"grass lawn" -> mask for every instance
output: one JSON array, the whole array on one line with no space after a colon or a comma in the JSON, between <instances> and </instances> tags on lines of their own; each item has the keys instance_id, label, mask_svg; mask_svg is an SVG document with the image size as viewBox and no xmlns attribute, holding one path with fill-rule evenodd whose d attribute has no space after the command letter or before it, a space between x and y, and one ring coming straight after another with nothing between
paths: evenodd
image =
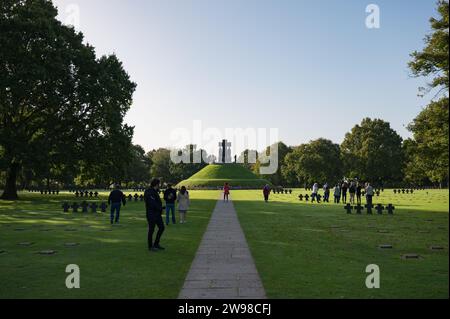
<instances>
[{"instance_id":1,"label":"grass lawn","mask_svg":"<svg viewBox=\"0 0 450 319\"><path fill-rule=\"evenodd\" d=\"M449 298L448 272L449 268L448 250L449 196L448 190L419 191L412 195L408 194L394 195L393 190L387 190L378 197L374 197L374 204L380 203L384 204L393 203L396 207L395 216L379 215L347 215L342 205L328 204L315 204L300 202L297 197L301 193L306 194L305 190L295 190L292 195L272 195L270 204L262 202L262 191L232 191L232 197L258 269L269 298ZM376 264L380 267L381 289L367 289L365 285L366 274L365 269L368 264ZM401 256L410 253L421 255L419 260L403 260ZM439 251L432 251L429 246L441 246L445 249ZM391 244L393 249L380 249L378 245Z\"/></svg>"},{"instance_id":2,"label":"grass lawn","mask_svg":"<svg viewBox=\"0 0 450 319\"><path fill-rule=\"evenodd\" d=\"M75 214L62 212L61 205L64 200L82 202L80 198L76 199L73 194L62 194L55 196L21 193L19 202L10 202L0 201L0 298L176 298L182 286L210 217L218 196L218 191L191 191L192 202L191 209L188 214L188 223L184 225L170 225L163 236L162 245L168 249L164 252L149 254L146 243L147 227L143 202L130 203L121 211L121 226L113 227L109 225L109 214ZM65 269L68 264L76 264L80 267L81 279L81 289L67 289L65 285L66 274ZM47 256L37 254L43 250L57 250L55 255ZM79 243L78 247L66 247L64 243ZM26 247L17 244L31 241L33 245ZM106 193L102 193L101 197L106 200Z\"/></svg>"}]
</instances>

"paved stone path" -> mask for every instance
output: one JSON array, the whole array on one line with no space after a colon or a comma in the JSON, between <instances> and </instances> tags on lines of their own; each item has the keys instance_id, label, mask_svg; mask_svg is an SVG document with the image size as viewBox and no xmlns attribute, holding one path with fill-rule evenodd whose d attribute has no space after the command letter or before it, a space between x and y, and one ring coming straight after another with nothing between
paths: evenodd
<instances>
[{"instance_id":1,"label":"paved stone path","mask_svg":"<svg viewBox=\"0 0 450 319\"><path fill-rule=\"evenodd\" d=\"M265 299L266 295L259 275L256 268L243 232L238 220L237 215L232 202L225 203L220 199L217 203L208 226L179 296L179 299Z\"/></svg>"}]
</instances>

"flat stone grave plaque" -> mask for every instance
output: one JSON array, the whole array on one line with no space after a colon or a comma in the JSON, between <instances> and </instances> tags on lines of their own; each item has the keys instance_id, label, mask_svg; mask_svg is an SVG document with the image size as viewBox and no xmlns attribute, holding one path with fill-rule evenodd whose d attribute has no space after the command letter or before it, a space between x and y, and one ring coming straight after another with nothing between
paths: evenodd
<instances>
[{"instance_id":1,"label":"flat stone grave plaque","mask_svg":"<svg viewBox=\"0 0 450 319\"><path fill-rule=\"evenodd\" d=\"M394 247L391 245L387 244L386 244L379 245L379 248L382 249L391 249Z\"/></svg>"},{"instance_id":2,"label":"flat stone grave plaque","mask_svg":"<svg viewBox=\"0 0 450 319\"><path fill-rule=\"evenodd\" d=\"M389 233L389 231L387 230L378 230L378 233Z\"/></svg>"},{"instance_id":3,"label":"flat stone grave plaque","mask_svg":"<svg viewBox=\"0 0 450 319\"><path fill-rule=\"evenodd\" d=\"M79 243L75 243L71 242L73 243L65 243L64 246L69 247L75 247L81 245Z\"/></svg>"},{"instance_id":4,"label":"flat stone grave plaque","mask_svg":"<svg viewBox=\"0 0 450 319\"><path fill-rule=\"evenodd\" d=\"M444 250L444 247L440 246L430 246L430 250L436 251L437 250Z\"/></svg>"},{"instance_id":5,"label":"flat stone grave plaque","mask_svg":"<svg viewBox=\"0 0 450 319\"><path fill-rule=\"evenodd\" d=\"M52 255L56 254L56 251L52 250L45 250L38 252L38 254L43 255Z\"/></svg>"},{"instance_id":6,"label":"flat stone grave plaque","mask_svg":"<svg viewBox=\"0 0 450 319\"><path fill-rule=\"evenodd\" d=\"M17 244L20 246L24 246L25 247L30 246L34 244L33 242L22 242Z\"/></svg>"},{"instance_id":7,"label":"flat stone grave plaque","mask_svg":"<svg viewBox=\"0 0 450 319\"><path fill-rule=\"evenodd\" d=\"M409 259L418 259L421 257L417 254L412 253L408 254L402 255L402 259L408 260Z\"/></svg>"}]
</instances>

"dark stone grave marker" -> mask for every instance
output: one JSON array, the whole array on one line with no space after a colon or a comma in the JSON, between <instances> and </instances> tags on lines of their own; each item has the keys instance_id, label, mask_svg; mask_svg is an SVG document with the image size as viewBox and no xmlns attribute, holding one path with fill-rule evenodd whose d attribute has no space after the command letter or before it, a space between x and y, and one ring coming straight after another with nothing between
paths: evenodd
<instances>
[{"instance_id":1,"label":"dark stone grave marker","mask_svg":"<svg viewBox=\"0 0 450 319\"><path fill-rule=\"evenodd\" d=\"M77 213L78 211L79 206L78 203L74 202L72 206L71 205L72 211L73 213Z\"/></svg>"},{"instance_id":2,"label":"dark stone grave marker","mask_svg":"<svg viewBox=\"0 0 450 319\"><path fill-rule=\"evenodd\" d=\"M104 213L105 213L108 206L105 202L102 202L100 205L101 212Z\"/></svg>"},{"instance_id":3,"label":"dark stone grave marker","mask_svg":"<svg viewBox=\"0 0 450 319\"><path fill-rule=\"evenodd\" d=\"M382 205L380 204L377 204L375 208L378 214L381 215L383 214L383 210L386 208Z\"/></svg>"},{"instance_id":4,"label":"dark stone grave marker","mask_svg":"<svg viewBox=\"0 0 450 319\"><path fill-rule=\"evenodd\" d=\"M347 214L352 214L353 207L349 204L345 205L347 206L344 206L345 211L346 209Z\"/></svg>"},{"instance_id":5,"label":"dark stone grave marker","mask_svg":"<svg viewBox=\"0 0 450 319\"><path fill-rule=\"evenodd\" d=\"M65 202L64 202L62 206L63 210L64 213L69 212L70 207L69 203Z\"/></svg>"},{"instance_id":6,"label":"dark stone grave marker","mask_svg":"<svg viewBox=\"0 0 450 319\"><path fill-rule=\"evenodd\" d=\"M84 201L81 203L82 213L88 213L89 204L85 201Z\"/></svg>"},{"instance_id":7,"label":"dark stone grave marker","mask_svg":"<svg viewBox=\"0 0 450 319\"><path fill-rule=\"evenodd\" d=\"M372 213L372 211L373 205L369 204L367 204L364 206L367 210L367 214L371 215Z\"/></svg>"},{"instance_id":8,"label":"dark stone grave marker","mask_svg":"<svg viewBox=\"0 0 450 319\"><path fill-rule=\"evenodd\" d=\"M93 213L97 213L97 211L98 205L96 203L92 203L90 206L92 214Z\"/></svg>"},{"instance_id":9,"label":"dark stone grave marker","mask_svg":"<svg viewBox=\"0 0 450 319\"><path fill-rule=\"evenodd\" d=\"M395 208L392 204L388 204L390 205L386 206L386 210L387 210L389 215L393 215L394 213Z\"/></svg>"},{"instance_id":10,"label":"dark stone grave marker","mask_svg":"<svg viewBox=\"0 0 450 319\"><path fill-rule=\"evenodd\" d=\"M364 207L359 204L354 207L356 211L357 214L360 215L361 215L363 210L364 210Z\"/></svg>"}]
</instances>

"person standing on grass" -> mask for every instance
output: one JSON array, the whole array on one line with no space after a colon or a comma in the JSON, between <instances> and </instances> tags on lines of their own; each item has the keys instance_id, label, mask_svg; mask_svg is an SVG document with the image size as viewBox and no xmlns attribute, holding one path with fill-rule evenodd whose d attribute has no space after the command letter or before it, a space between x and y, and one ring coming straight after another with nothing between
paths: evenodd
<instances>
[{"instance_id":1,"label":"person standing on grass","mask_svg":"<svg viewBox=\"0 0 450 319\"><path fill-rule=\"evenodd\" d=\"M351 181L350 185L348 190L350 195L350 204L355 204L356 185L354 181Z\"/></svg>"},{"instance_id":2,"label":"person standing on grass","mask_svg":"<svg viewBox=\"0 0 450 319\"><path fill-rule=\"evenodd\" d=\"M334 203L338 204L340 203L341 193L340 185L338 184L337 184L334 189Z\"/></svg>"},{"instance_id":3,"label":"person standing on grass","mask_svg":"<svg viewBox=\"0 0 450 319\"><path fill-rule=\"evenodd\" d=\"M146 209L146 215L148 223L148 250L154 252L165 249L160 245L160 240L163 233L165 229L164 224L162 217L162 212L164 208L159 194L160 184L160 179L153 179L150 185L150 188L145 191L144 196L145 203ZM158 231L156 235L155 241L153 243L153 234L156 226L158 227Z\"/></svg>"},{"instance_id":4,"label":"person standing on grass","mask_svg":"<svg viewBox=\"0 0 450 319\"><path fill-rule=\"evenodd\" d=\"M172 213L172 223L176 225L175 210L175 202L177 198L177 194L175 189L173 189L171 184L168 184L166 189L164 193L164 198L166 206L166 225L170 225L170 213Z\"/></svg>"},{"instance_id":5,"label":"person standing on grass","mask_svg":"<svg viewBox=\"0 0 450 319\"><path fill-rule=\"evenodd\" d=\"M266 203L269 201L269 198L271 190L269 185L267 184L266 184L263 189L263 193L264 199Z\"/></svg>"},{"instance_id":6,"label":"person standing on grass","mask_svg":"<svg viewBox=\"0 0 450 319\"><path fill-rule=\"evenodd\" d=\"M123 206L127 205L126 204L126 200L125 196L121 190L119 189L119 185L117 184L115 185L114 186L114 190L110 192L108 199L108 204L109 204L111 208L110 213L110 220L111 224L118 223L119 223L121 205L123 202Z\"/></svg>"},{"instance_id":7,"label":"person standing on grass","mask_svg":"<svg viewBox=\"0 0 450 319\"><path fill-rule=\"evenodd\" d=\"M317 199L318 202L317 194L318 196L319 187L318 183L314 183L313 187L312 188L311 202L313 202Z\"/></svg>"},{"instance_id":8,"label":"person standing on grass","mask_svg":"<svg viewBox=\"0 0 450 319\"><path fill-rule=\"evenodd\" d=\"M345 204L347 201L347 195L348 185L347 181L345 181L342 183L341 192L342 198L342 202Z\"/></svg>"},{"instance_id":9,"label":"person standing on grass","mask_svg":"<svg viewBox=\"0 0 450 319\"><path fill-rule=\"evenodd\" d=\"M324 200L322 201L326 202L329 202L330 192L330 188L328 184L329 183L325 183L324 188L323 186L324 194Z\"/></svg>"},{"instance_id":10,"label":"person standing on grass","mask_svg":"<svg viewBox=\"0 0 450 319\"><path fill-rule=\"evenodd\" d=\"M224 188L223 186L224 199L224 203L225 201L227 202L229 201L230 187L228 183L225 183Z\"/></svg>"},{"instance_id":11,"label":"person standing on grass","mask_svg":"<svg viewBox=\"0 0 450 319\"><path fill-rule=\"evenodd\" d=\"M182 186L178 194L177 198L179 214L180 214L180 224L185 224L186 222L186 215L190 205L190 200L189 193L186 188L187 187Z\"/></svg>"},{"instance_id":12,"label":"person standing on grass","mask_svg":"<svg viewBox=\"0 0 450 319\"><path fill-rule=\"evenodd\" d=\"M372 186L367 181L365 190L366 194L366 199L367 205L372 205L372 199L374 195L374 190Z\"/></svg>"},{"instance_id":13,"label":"person standing on grass","mask_svg":"<svg viewBox=\"0 0 450 319\"><path fill-rule=\"evenodd\" d=\"M356 187L356 196L357 204L360 205L362 204L361 195L362 197L362 187L360 182L357 182Z\"/></svg>"}]
</instances>

